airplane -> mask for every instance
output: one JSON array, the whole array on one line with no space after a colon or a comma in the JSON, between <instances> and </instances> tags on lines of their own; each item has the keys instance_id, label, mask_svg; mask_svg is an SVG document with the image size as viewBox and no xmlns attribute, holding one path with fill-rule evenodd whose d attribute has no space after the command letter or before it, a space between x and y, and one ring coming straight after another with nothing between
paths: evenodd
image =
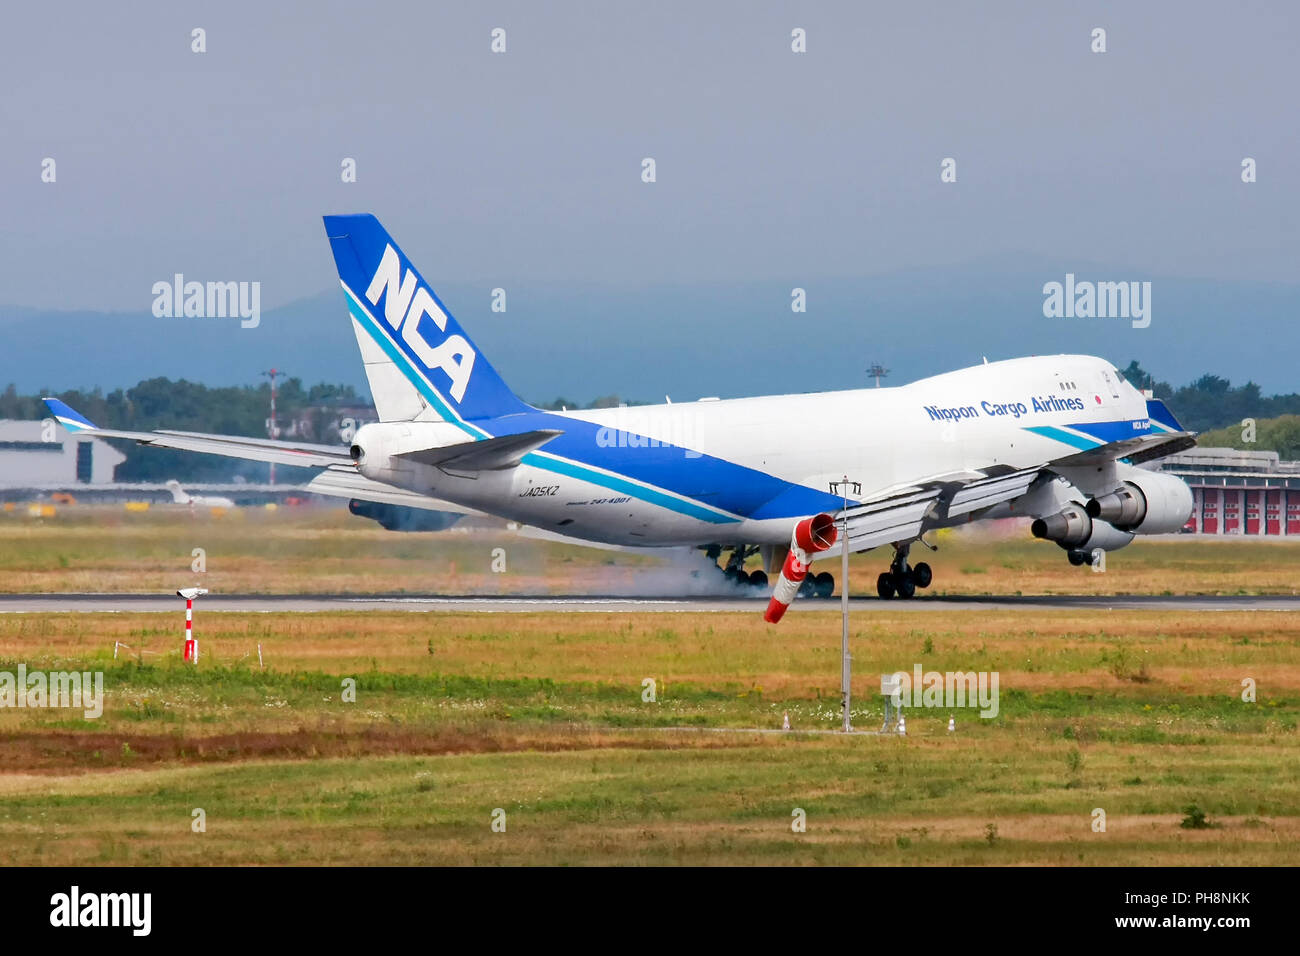
<instances>
[{"instance_id":1,"label":"airplane","mask_svg":"<svg viewBox=\"0 0 1300 956\"><path fill-rule=\"evenodd\" d=\"M229 498L220 496L192 495L185 492L179 482L173 479L165 482L165 486L172 494L174 503L180 505L187 505L192 508L197 507L208 507L235 508L235 503Z\"/></svg>"},{"instance_id":2,"label":"airplane","mask_svg":"<svg viewBox=\"0 0 1300 956\"><path fill-rule=\"evenodd\" d=\"M1192 494L1182 479L1138 467L1196 444L1162 402L1143 396L1108 360L1084 355L1036 356L984 363L893 387L556 412L537 409L517 397L375 216L327 215L323 222L380 421L358 428L349 448L169 431L131 432L100 429L58 399L45 400L65 428L157 446L311 467L358 499L427 507L452 505L601 547L700 548L715 561L727 552L726 575L764 590L775 575L765 619L775 624L796 596L830 596L834 577L809 570L815 559L891 546L892 556L876 582L879 597L909 599L933 580L928 563L910 564L910 548L937 529L1017 515L1032 518L1031 534L1058 543L1074 566L1088 565L1140 535L1178 532L1191 514ZM744 561L757 553L763 567L747 574Z\"/></svg>"}]
</instances>

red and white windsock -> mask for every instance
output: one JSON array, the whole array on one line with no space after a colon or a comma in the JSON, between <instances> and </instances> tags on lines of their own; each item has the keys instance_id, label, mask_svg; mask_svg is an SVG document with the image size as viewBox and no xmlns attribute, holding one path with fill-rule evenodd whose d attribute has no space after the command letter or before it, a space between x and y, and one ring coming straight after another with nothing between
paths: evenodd
<instances>
[{"instance_id":1,"label":"red and white windsock","mask_svg":"<svg viewBox=\"0 0 1300 956\"><path fill-rule=\"evenodd\" d=\"M800 586L807 574L812 555L830 548L837 541L837 530L830 514L821 513L801 521L795 526L789 553L786 559L764 616L767 622L776 623L780 621L790 603L795 599Z\"/></svg>"}]
</instances>

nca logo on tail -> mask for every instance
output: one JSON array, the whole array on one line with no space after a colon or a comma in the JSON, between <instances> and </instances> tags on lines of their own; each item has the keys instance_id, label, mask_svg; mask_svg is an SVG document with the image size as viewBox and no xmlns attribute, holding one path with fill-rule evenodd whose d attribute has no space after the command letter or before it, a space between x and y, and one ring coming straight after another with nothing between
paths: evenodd
<instances>
[{"instance_id":1,"label":"nca logo on tail","mask_svg":"<svg viewBox=\"0 0 1300 956\"><path fill-rule=\"evenodd\" d=\"M365 295L373 307L377 306L381 296L385 295L384 318L394 333L400 332L402 338L427 369L442 369L451 380L450 397L458 403L462 401L469 382L476 354L469 342L459 334L448 335L438 346L433 346L419 330L420 321L426 314L441 331L446 332L447 317L428 290L421 286L413 269L401 275L401 264L397 251L389 243Z\"/></svg>"}]
</instances>

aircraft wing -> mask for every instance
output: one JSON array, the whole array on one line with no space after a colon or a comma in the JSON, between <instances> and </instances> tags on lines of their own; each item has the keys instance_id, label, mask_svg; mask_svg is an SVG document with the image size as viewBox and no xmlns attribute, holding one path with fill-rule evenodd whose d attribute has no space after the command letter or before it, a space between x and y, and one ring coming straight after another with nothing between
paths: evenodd
<instances>
[{"instance_id":1,"label":"aircraft wing","mask_svg":"<svg viewBox=\"0 0 1300 956\"><path fill-rule=\"evenodd\" d=\"M858 503L834 515L837 528L843 528L846 515L848 545L851 552L869 550L888 543L916 539L926 530L958 517L1020 497L1044 474L1043 466L1020 470L982 474L973 479L935 480ZM825 555L841 553L841 543L837 542Z\"/></svg>"},{"instance_id":2,"label":"aircraft wing","mask_svg":"<svg viewBox=\"0 0 1300 956\"><path fill-rule=\"evenodd\" d=\"M1082 451L1051 463L1055 465L1072 466L1093 464L1120 459L1136 464L1168 456L1195 446L1196 442L1194 433L1182 431L1163 433L1155 433L1123 439Z\"/></svg>"},{"instance_id":3,"label":"aircraft wing","mask_svg":"<svg viewBox=\"0 0 1300 956\"><path fill-rule=\"evenodd\" d=\"M176 449L270 463L308 467L326 467L333 464L352 464L349 451L345 447L174 431L133 432L99 428L59 399L45 398L44 402L58 421L69 431L89 434L97 437L133 440L142 445Z\"/></svg>"},{"instance_id":4,"label":"aircraft wing","mask_svg":"<svg viewBox=\"0 0 1300 956\"><path fill-rule=\"evenodd\" d=\"M895 488L834 515L837 527L843 528L846 515L848 545L851 552L867 550L892 542L914 539L929 529L1025 495L1038 480L1051 480L1054 469L1121 460L1136 464L1170 455L1195 445L1195 434L1184 430L1161 403L1152 401L1151 433L1105 442L1092 439L1093 446L1022 470L986 469L982 472L963 472L921 480L908 487ZM824 554L841 554L840 542ZM1077 435L1080 445L1089 439Z\"/></svg>"}]
</instances>

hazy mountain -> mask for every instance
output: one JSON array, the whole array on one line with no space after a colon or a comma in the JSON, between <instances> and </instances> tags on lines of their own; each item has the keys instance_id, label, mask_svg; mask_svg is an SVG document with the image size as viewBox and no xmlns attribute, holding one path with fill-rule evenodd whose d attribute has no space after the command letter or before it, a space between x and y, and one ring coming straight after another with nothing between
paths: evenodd
<instances>
[{"instance_id":1,"label":"hazy mountain","mask_svg":"<svg viewBox=\"0 0 1300 956\"><path fill-rule=\"evenodd\" d=\"M886 384L895 384L960 366L1023 354L1083 352L1105 356L1121 367L1134 357L1160 378L1179 385L1210 371L1239 383L1254 379L1266 394L1300 389L1291 343L1300 310L1300 284L1143 277L1077 263L1067 266L1038 264L1013 271L971 266L962 269L912 270L874 277L737 283L655 284L430 281L506 380L527 400L544 400L563 394L578 402L609 393L658 402L666 393L676 400L863 386L873 360L891 369ZM51 388L128 386L151 376L182 377L212 385L251 383L273 365L304 381L349 383L367 391L340 291L329 291L263 313L258 328L242 329L238 319L160 318L142 313L46 312L0 306L1 385L13 382L22 393ZM1143 330L1122 319L1044 318L1042 284L1063 279L1068 270L1084 281L1151 280L1152 322ZM493 286L507 289L507 312L494 314L490 307ZM791 289L806 289L807 312L791 312Z\"/></svg>"}]
</instances>

